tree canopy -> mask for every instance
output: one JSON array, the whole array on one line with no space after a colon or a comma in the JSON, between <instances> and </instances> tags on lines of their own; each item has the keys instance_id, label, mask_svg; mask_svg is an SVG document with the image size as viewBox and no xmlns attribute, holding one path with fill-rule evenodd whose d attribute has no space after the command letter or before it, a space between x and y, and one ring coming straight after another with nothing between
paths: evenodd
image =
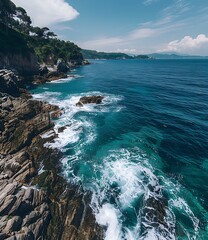
<instances>
[{"instance_id":1,"label":"tree canopy","mask_svg":"<svg viewBox=\"0 0 208 240\"><path fill-rule=\"evenodd\" d=\"M18 7L10 0L0 0L0 22L1 26L5 26L7 30L6 33L0 31L0 42L5 43L3 44L9 48L14 49L19 46L12 46L12 44L8 45L7 42L11 43L13 39L7 39L6 35L12 34L16 36L15 40L16 39L22 39L22 43L26 42L27 46L32 49L36 54L40 63L44 62L47 64L55 64L58 59L61 58L68 62L72 62L80 64L82 62L83 58L80 48L72 42L68 41L59 40L54 32L50 31L48 27L41 28L37 26L33 26L31 19L27 14L24 8Z\"/></svg>"}]
</instances>

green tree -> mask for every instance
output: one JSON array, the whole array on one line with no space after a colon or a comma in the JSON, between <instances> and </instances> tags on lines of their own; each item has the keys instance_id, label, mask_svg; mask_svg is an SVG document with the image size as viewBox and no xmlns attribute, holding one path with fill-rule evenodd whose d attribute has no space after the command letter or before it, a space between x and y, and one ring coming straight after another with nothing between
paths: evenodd
<instances>
[{"instance_id":1,"label":"green tree","mask_svg":"<svg viewBox=\"0 0 208 240\"><path fill-rule=\"evenodd\" d=\"M31 20L29 16L28 16L26 11L22 8L21 7L17 7L15 13L15 17L14 21L13 26L19 30L19 31L29 35L30 30L32 21Z\"/></svg>"},{"instance_id":2,"label":"green tree","mask_svg":"<svg viewBox=\"0 0 208 240\"><path fill-rule=\"evenodd\" d=\"M13 15L15 14L16 6L12 1L8 0L0 0L0 22L6 26L7 31L8 31L8 27L12 26L11 25L11 23L13 19Z\"/></svg>"}]
</instances>

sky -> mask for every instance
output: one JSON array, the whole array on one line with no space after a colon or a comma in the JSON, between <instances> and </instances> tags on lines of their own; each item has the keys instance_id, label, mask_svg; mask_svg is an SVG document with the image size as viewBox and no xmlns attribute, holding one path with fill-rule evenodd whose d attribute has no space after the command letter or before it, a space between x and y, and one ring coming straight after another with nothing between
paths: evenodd
<instances>
[{"instance_id":1,"label":"sky","mask_svg":"<svg viewBox=\"0 0 208 240\"><path fill-rule=\"evenodd\" d=\"M141 54L171 52L182 54L197 55L208 55L208 0L12 0L16 5L25 8L28 14L32 18L33 24L42 27L47 26L57 34L62 39L72 41L79 45L81 48L109 52L122 52L130 54Z\"/></svg>"}]
</instances>

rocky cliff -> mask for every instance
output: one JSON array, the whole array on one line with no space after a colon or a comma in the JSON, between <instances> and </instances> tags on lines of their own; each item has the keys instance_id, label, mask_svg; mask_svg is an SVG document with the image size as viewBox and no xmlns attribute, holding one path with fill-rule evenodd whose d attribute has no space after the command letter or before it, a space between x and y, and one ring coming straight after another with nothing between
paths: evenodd
<instances>
[{"instance_id":1,"label":"rocky cliff","mask_svg":"<svg viewBox=\"0 0 208 240\"><path fill-rule=\"evenodd\" d=\"M29 75L33 75L38 73L39 67L37 60L37 58L33 52L27 51L29 52L21 53L0 53L0 69L8 69L15 70L20 74L25 76Z\"/></svg>"},{"instance_id":2,"label":"rocky cliff","mask_svg":"<svg viewBox=\"0 0 208 240\"><path fill-rule=\"evenodd\" d=\"M53 123L50 116L56 116L60 114L59 108L39 101L32 100L26 92L19 90L20 97L15 97L8 94L5 89L4 93L0 93L0 239L21 240L28 239L73 240L78 239L82 240L99 239L103 239L103 229L98 226L89 204L91 196L89 192L84 192L81 186L70 185L61 175L61 166L60 161L62 154L57 150L48 149L43 145L48 141L52 141L55 136L53 129ZM8 75L7 81L13 81Z\"/></svg>"}]
</instances>

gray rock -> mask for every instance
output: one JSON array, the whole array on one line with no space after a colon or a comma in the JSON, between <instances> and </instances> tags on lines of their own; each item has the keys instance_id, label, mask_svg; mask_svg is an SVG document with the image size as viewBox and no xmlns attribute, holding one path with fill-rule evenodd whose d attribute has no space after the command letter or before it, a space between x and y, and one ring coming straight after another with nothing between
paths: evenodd
<instances>
[{"instance_id":1,"label":"gray rock","mask_svg":"<svg viewBox=\"0 0 208 240\"><path fill-rule=\"evenodd\" d=\"M6 196L4 203L0 208L0 214L7 214L10 210L16 201L17 197L16 199L16 196L10 195L8 196Z\"/></svg>"},{"instance_id":2,"label":"gray rock","mask_svg":"<svg viewBox=\"0 0 208 240\"><path fill-rule=\"evenodd\" d=\"M1 190L0 195L0 200L5 198L7 195L13 194L16 190L18 186L18 185L15 181L14 183L10 183L7 185L6 186L6 187Z\"/></svg>"},{"instance_id":3,"label":"gray rock","mask_svg":"<svg viewBox=\"0 0 208 240\"><path fill-rule=\"evenodd\" d=\"M29 212L31 213L25 217L23 221L23 226L27 225L27 226L35 222L41 217L41 213L37 211L31 211L33 212Z\"/></svg>"},{"instance_id":4,"label":"gray rock","mask_svg":"<svg viewBox=\"0 0 208 240\"><path fill-rule=\"evenodd\" d=\"M0 233L0 240L3 240L7 238L7 234L5 233Z\"/></svg>"},{"instance_id":5,"label":"gray rock","mask_svg":"<svg viewBox=\"0 0 208 240\"><path fill-rule=\"evenodd\" d=\"M24 189L21 189L16 195L17 200L16 201L13 205L8 214L9 215L15 215L17 212L22 202L22 198L24 194Z\"/></svg>"},{"instance_id":6,"label":"gray rock","mask_svg":"<svg viewBox=\"0 0 208 240\"><path fill-rule=\"evenodd\" d=\"M79 101L76 105L77 106L82 107L84 103L85 104L89 104L92 103L97 104L101 104L104 97L102 96L83 96L85 97L81 97Z\"/></svg>"},{"instance_id":7,"label":"gray rock","mask_svg":"<svg viewBox=\"0 0 208 240\"><path fill-rule=\"evenodd\" d=\"M0 233L1 231L1 230L5 228L7 223L8 217L7 215L0 218Z\"/></svg>"},{"instance_id":8,"label":"gray rock","mask_svg":"<svg viewBox=\"0 0 208 240\"><path fill-rule=\"evenodd\" d=\"M12 219L8 220L7 224L4 230L4 232L8 233L20 230L21 229L22 219L22 218L18 216L14 216Z\"/></svg>"},{"instance_id":9,"label":"gray rock","mask_svg":"<svg viewBox=\"0 0 208 240\"><path fill-rule=\"evenodd\" d=\"M39 70L39 74L40 76L44 76L44 75L48 74L49 71L47 67L45 66L40 66Z\"/></svg>"},{"instance_id":10,"label":"gray rock","mask_svg":"<svg viewBox=\"0 0 208 240\"><path fill-rule=\"evenodd\" d=\"M30 231L29 230L25 233L20 234L16 234L16 240L34 240L34 234Z\"/></svg>"},{"instance_id":11,"label":"gray rock","mask_svg":"<svg viewBox=\"0 0 208 240\"><path fill-rule=\"evenodd\" d=\"M30 188L27 188L23 197L22 200L22 201L26 202L24 201L32 201L34 193L34 189Z\"/></svg>"},{"instance_id":12,"label":"gray rock","mask_svg":"<svg viewBox=\"0 0 208 240\"><path fill-rule=\"evenodd\" d=\"M60 72L67 73L69 71L69 67L67 63L62 59L58 59L57 64L57 71Z\"/></svg>"},{"instance_id":13,"label":"gray rock","mask_svg":"<svg viewBox=\"0 0 208 240\"><path fill-rule=\"evenodd\" d=\"M12 236L8 238L5 239L8 240L16 240L16 236Z\"/></svg>"},{"instance_id":14,"label":"gray rock","mask_svg":"<svg viewBox=\"0 0 208 240\"><path fill-rule=\"evenodd\" d=\"M14 96L18 96L20 95L20 91L19 90L18 85L20 81L20 79L15 73L10 70L2 69L4 70L0 70L0 86L1 92L10 94L10 95ZM8 105L6 106L5 104L4 108L7 107L8 107Z\"/></svg>"}]
</instances>

